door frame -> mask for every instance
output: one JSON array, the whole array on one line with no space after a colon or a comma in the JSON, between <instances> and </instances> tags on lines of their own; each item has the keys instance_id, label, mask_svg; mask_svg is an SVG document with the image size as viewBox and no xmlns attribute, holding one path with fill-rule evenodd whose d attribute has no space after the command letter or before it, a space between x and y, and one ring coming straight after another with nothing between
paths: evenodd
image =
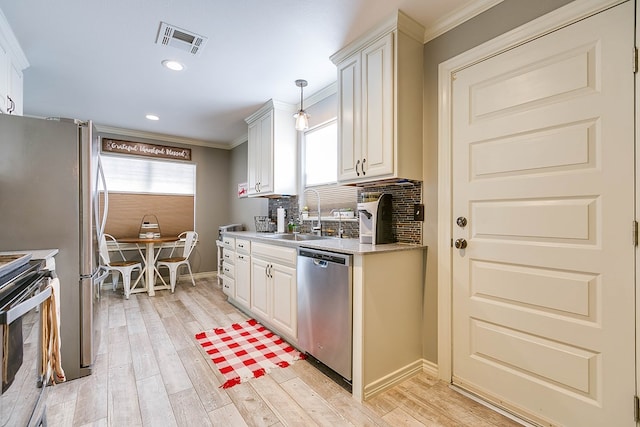
<instances>
[{"instance_id":1,"label":"door frame","mask_svg":"<svg viewBox=\"0 0 640 427\"><path fill-rule=\"evenodd\" d=\"M438 325L437 350L438 358L437 365L439 378L450 383L453 375L452 356L452 304L453 262L452 242L453 232L452 209L452 101L452 82L454 74L458 71L478 63L595 14L630 0L577 0L570 3L440 64L438 75L438 230L437 257Z\"/></svg>"}]
</instances>

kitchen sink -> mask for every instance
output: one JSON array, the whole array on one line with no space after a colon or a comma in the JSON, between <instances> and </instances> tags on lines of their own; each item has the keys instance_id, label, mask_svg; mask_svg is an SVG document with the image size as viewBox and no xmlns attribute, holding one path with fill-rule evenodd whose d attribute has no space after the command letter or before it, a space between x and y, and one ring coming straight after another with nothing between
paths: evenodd
<instances>
[{"instance_id":1,"label":"kitchen sink","mask_svg":"<svg viewBox=\"0 0 640 427\"><path fill-rule=\"evenodd\" d=\"M319 236L314 234L288 233L279 233L277 234L266 235L265 237L281 240L296 241L303 241L316 240L327 239L330 237L323 236Z\"/></svg>"}]
</instances>

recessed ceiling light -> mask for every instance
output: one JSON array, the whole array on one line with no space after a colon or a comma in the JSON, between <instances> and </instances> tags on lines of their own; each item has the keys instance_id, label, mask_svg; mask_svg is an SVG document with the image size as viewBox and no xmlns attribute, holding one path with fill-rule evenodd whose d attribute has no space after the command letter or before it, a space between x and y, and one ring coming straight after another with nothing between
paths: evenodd
<instances>
[{"instance_id":1,"label":"recessed ceiling light","mask_svg":"<svg viewBox=\"0 0 640 427\"><path fill-rule=\"evenodd\" d=\"M151 114L148 114L145 116L148 120L157 121L159 120L159 117L155 115Z\"/></svg>"},{"instance_id":2,"label":"recessed ceiling light","mask_svg":"<svg viewBox=\"0 0 640 427\"><path fill-rule=\"evenodd\" d=\"M176 71L181 71L184 69L184 65L181 63L174 60L162 60L162 65L171 70Z\"/></svg>"}]
</instances>

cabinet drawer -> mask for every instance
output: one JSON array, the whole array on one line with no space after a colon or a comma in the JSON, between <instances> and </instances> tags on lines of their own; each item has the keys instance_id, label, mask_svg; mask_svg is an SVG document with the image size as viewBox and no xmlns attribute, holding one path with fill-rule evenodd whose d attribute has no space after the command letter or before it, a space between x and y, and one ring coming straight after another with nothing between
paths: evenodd
<instances>
[{"instance_id":1,"label":"cabinet drawer","mask_svg":"<svg viewBox=\"0 0 640 427\"><path fill-rule=\"evenodd\" d=\"M224 249L222 255L223 261L232 264L234 264L235 260L235 252L229 249Z\"/></svg>"},{"instance_id":2,"label":"cabinet drawer","mask_svg":"<svg viewBox=\"0 0 640 427\"><path fill-rule=\"evenodd\" d=\"M253 242L252 249L252 256L258 256L262 258L281 262L290 265L295 265L297 256L297 250L294 248L265 244L257 242Z\"/></svg>"},{"instance_id":3,"label":"cabinet drawer","mask_svg":"<svg viewBox=\"0 0 640 427\"><path fill-rule=\"evenodd\" d=\"M240 239L236 239L235 246L235 248L236 252L246 254L250 254L250 241L248 240Z\"/></svg>"},{"instance_id":4,"label":"cabinet drawer","mask_svg":"<svg viewBox=\"0 0 640 427\"><path fill-rule=\"evenodd\" d=\"M231 251L235 250L235 237L223 236L223 247L226 249L233 250Z\"/></svg>"},{"instance_id":5,"label":"cabinet drawer","mask_svg":"<svg viewBox=\"0 0 640 427\"><path fill-rule=\"evenodd\" d=\"M235 280L231 278L224 276L226 277L223 277L222 287L223 293L232 298L236 297L235 296Z\"/></svg>"},{"instance_id":6,"label":"cabinet drawer","mask_svg":"<svg viewBox=\"0 0 640 427\"><path fill-rule=\"evenodd\" d=\"M235 267L234 265L227 262L223 262L223 273L225 277L234 278L235 276Z\"/></svg>"}]
</instances>

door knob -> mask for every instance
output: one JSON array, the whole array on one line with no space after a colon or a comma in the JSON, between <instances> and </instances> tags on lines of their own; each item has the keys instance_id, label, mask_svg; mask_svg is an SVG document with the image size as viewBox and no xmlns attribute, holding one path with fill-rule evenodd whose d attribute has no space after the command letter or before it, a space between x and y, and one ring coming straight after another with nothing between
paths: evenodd
<instances>
[{"instance_id":1,"label":"door knob","mask_svg":"<svg viewBox=\"0 0 640 427\"><path fill-rule=\"evenodd\" d=\"M460 249L465 249L467 246L467 241L464 239L457 239L454 243L455 248Z\"/></svg>"},{"instance_id":2,"label":"door knob","mask_svg":"<svg viewBox=\"0 0 640 427\"><path fill-rule=\"evenodd\" d=\"M465 227L467 224L467 220L466 218L461 216L457 218L456 223L459 227Z\"/></svg>"}]
</instances>

